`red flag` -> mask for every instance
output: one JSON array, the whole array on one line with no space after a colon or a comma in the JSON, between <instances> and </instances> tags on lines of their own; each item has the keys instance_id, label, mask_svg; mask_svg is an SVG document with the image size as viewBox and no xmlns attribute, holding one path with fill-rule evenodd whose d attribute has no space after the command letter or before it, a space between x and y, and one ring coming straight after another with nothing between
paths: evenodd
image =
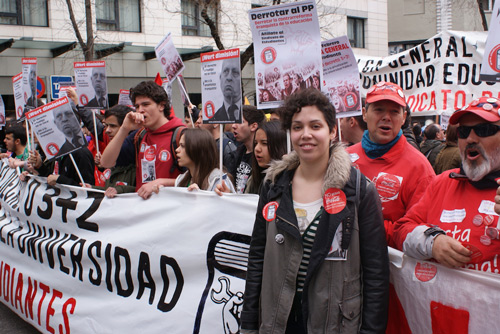
<instances>
[{"instance_id":1,"label":"red flag","mask_svg":"<svg viewBox=\"0 0 500 334\"><path fill-rule=\"evenodd\" d=\"M155 78L155 83L160 86L162 86L162 81L160 73L158 72Z\"/></svg>"}]
</instances>

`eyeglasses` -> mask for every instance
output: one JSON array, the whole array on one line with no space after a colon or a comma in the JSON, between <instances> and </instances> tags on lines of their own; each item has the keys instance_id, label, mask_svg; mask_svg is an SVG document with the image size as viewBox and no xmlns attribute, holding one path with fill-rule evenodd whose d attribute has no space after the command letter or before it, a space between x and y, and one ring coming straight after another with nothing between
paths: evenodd
<instances>
[{"instance_id":1,"label":"eyeglasses","mask_svg":"<svg viewBox=\"0 0 500 334\"><path fill-rule=\"evenodd\" d=\"M489 123L484 123L473 126L460 126L458 127L457 132L458 138L463 139L467 139L470 134L471 130L474 130L475 134L480 137L487 137L495 135L499 130L500 132L500 126L498 125L493 124Z\"/></svg>"}]
</instances>

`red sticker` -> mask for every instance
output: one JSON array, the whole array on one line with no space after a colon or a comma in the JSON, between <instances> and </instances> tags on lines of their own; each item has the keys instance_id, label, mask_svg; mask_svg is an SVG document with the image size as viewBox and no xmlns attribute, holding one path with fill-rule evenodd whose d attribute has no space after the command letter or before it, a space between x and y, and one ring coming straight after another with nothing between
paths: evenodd
<instances>
[{"instance_id":1,"label":"red sticker","mask_svg":"<svg viewBox=\"0 0 500 334\"><path fill-rule=\"evenodd\" d=\"M491 244L492 242L490 237L487 235L481 235L480 239L480 243L486 246L492 245Z\"/></svg>"},{"instance_id":2,"label":"red sticker","mask_svg":"<svg viewBox=\"0 0 500 334\"><path fill-rule=\"evenodd\" d=\"M492 225L494 221L494 217L491 215L487 215L486 217L485 215L484 222L486 226L488 226Z\"/></svg>"},{"instance_id":3,"label":"red sticker","mask_svg":"<svg viewBox=\"0 0 500 334\"><path fill-rule=\"evenodd\" d=\"M262 62L266 64L270 64L274 62L277 57L277 53L275 49L272 47L267 47L263 49L261 53L261 58Z\"/></svg>"},{"instance_id":4,"label":"red sticker","mask_svg":"<svg viewBox=\"0 0 500 334\"><path fill-rule=\"evenodd\" d=\"M55 143L49 143L46 147L46 151L48 151L51 155L55 156L59 152L59 148L57 144Z\"/></svg>"},{"instance_id":5,"label":"red sticker","mask_svg":"<svg viewBox=\"0 0 500 334\"><path fill-rule=\"evenodd\" d=\"M475 246L470 244L465 243L461 244L466 248L472 252L472 254L470 255L471 261L468 263L478 263L482 262L483 255L481 251Z\"/></svg>"},{"instance_id":6,"label":"red sticker","mask_svg":"<svg viewBox=\"0 0 500 334\"><path fill-rule=\"evenodd\" d=\"M423 282L427 282L431 280L436 276L437 272L437 268L435 265L428 263L421 262L417 262L416 266L415 267L415 275L417 279Z\"/></svg>"},{"instance_id":7,"label":"red sticker","mask_svg":"<svg viewBox=\"0 0 500 334\"><path fill-rule=\"evenodd\" d=\"M325 193L323 197L323 206L326 212L330 214L334 214L338 213L344 209L346 205L346 198L345 194L342 190L335 188L329 188Z\"/></svg>"},{"instance_id":8,"label":"red sticker","mask_svg":"<svg viewBox=\"0 0 500 334\"><path fill-rule=\"evenodd\" d=\"M265 220L269 222L274 220L276 216L276 212L279 205L278 202L274 201L267 203L264 207L262 213Z\"/></svg>"},{"instance_id":9,"label":"red sticker","mask_svg":"<svg viewBox=\"0 0 500 334\"><path fill-rule=\"evenodd\" d=\"M384 198L393 198L398 194L401 187L401 183L398 177L394 175L390 174L385 174L381 173L377 178L376 183L376 187L378 191L380 196Z\"/></svg>"},{"instance_id":10,"label":"red sticker","mask_svg":"<svg viewBox=\"0 0 500 334\"><path fill-rule=\"evenodd\" d=\"M476 226L478 227L482 225L483 221L483 217L479 214L477 214L477 215L473 217L472 223Z\"/></svg>"},{"instance_id":11,"label":"red sticker","mask_svg":"<svg viewBox=\"0 0 500 334\"><path fill-rule=\"evenodd\" d=\"M162 150L158 153L158 157L160 161L165 162L169 160L170 158L170 152L168 150L164 149L165 150Z\"/></svg>"},{"instance_id":12,"label":"red sticker","mask_svg":"<svg viewBox=\"0 0 500 334\"><path fill-rule=\"evenodd\" d=\"M145 150L144 155L144 156L147 161L153 161L155 159L155 155L156 151L154 146L150 146Z\"/></svg>"},{"instance_id":13,"label":"red sticker","mask_svg":"<svg viewBox=\"0 0 500 334\"><path fill-rule=\"evenodd\" d=\"M103 173L103 177L104 176L106 180L110 178L111 172L111 170L110 169L106 169Z\"/></svg>"}]
</instances>

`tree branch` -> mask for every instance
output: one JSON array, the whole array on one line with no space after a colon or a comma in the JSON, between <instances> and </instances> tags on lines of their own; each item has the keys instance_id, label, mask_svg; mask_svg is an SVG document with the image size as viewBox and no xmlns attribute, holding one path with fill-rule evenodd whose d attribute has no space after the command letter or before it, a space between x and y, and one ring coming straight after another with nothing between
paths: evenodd
<instances>
[{"instance_id":1,"label":"tree branch","mask_svg":"<svg viewBox=\"0 0 500 334\"><path fill-rule=\"evenodd\" d=\"M217 27L213 20L208 16L207 9L207 5L203 3L203 8L201 12L201 15L204 20L209 27L210 29L211 35L215 42L218 49L220 50L224 50L225 48L221 40L219 32Z\"/></svg>"},{"instance_id":2,"label":"tree branch","mask_svg":"<svg viewBox=\"0 0 500 334\"><path fill-rule=\"evenodd\" d=\"M484 10L483 5L481 1L482 0L476 0L477 4L478 4L478 8L481 19L482 24L484 31L488 31L488 25L486 17Z\"/></svg>"}]
</instances>

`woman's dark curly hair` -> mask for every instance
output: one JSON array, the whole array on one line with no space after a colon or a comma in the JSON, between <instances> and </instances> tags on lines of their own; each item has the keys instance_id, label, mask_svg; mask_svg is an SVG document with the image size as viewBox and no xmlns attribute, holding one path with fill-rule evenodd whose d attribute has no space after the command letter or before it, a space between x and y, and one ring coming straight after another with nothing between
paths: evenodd
<instances>
[{"instance_id":1,"label":"woman's dark curly hair","mask_svg":"<svg viewBox=\"0 0 500 334\"><path fill-rule=\"evenodd\" d=\"M328 98L321 92L314 88L310 87L290 95L285 101L280 110L280 118L282 122L283 129L287 130L291 129L292 119L295 114L301 111L303 107L310 106L315 106L322 112L330 131L334 129L336 124L335 122L336 116L335 107L330 102Z\"/></svg>"}]
</instances>

